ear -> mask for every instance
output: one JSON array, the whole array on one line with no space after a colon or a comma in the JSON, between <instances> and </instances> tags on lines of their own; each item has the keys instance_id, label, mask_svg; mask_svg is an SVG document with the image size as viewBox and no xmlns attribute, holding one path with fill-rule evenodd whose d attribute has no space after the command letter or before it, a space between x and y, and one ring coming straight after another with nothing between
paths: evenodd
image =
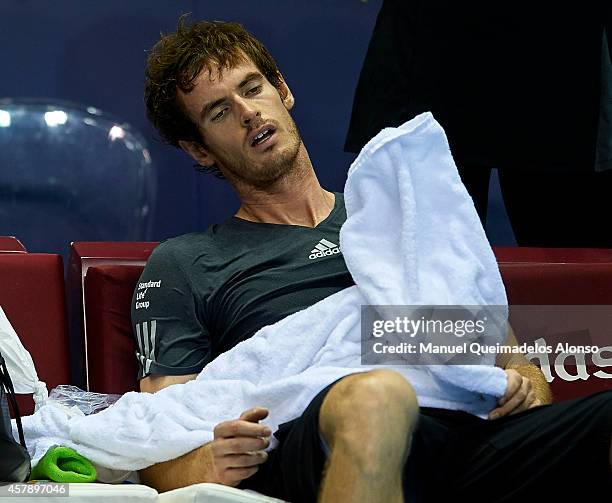
<instances>
[{"instance_id":1,"label":"ear","mask_svg":"<svg viewBox=\"0 0 612 503\"><path fill-rule=\"evenodd\" d=\"M278 91L285 107L287 110L291 110L295 104L295 100L293 96L282 75L279 72L279 84Z\"/></svg>"},{"instance_id":2,"label":"ear","mask_svg":"<svg viewBox=\"0 0 612 503\"><path fill-rule=\"evenodd\" d=\"M202 144L194 141L179 140L178 142L181 149L194 159L196 162L202 166L211 167L216 163L216 159L212 155Z\"/></svg>"}]
</instances>

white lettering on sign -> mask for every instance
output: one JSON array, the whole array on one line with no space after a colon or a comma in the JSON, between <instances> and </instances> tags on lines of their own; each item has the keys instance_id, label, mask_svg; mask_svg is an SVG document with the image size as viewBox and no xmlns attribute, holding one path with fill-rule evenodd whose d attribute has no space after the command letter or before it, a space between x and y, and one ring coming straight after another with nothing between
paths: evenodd
<instances>
[{"instance_id":1,"label":"white lettering on sign","mask_svg":"<svg viewBox=\"0 0 612 503\"><path fill-rule=\"evenodd\" d=\"M573 353L565 351L558 354L555 359L552 365L549 356L548 352L536 353L527 353L525 357L538 365L549 383L554 381L557 377L564 381L570 382L580 380L586 381L592 376L603 379L612 379L612 373L604 372L602 369L589 375L585 357L585 353L591 353L593 365L600 368L612 367L612 357L608 358L603 357L601 353L607 353L612 355L612 346L599 347L597 351L593 351L593 347L585 346L584 349L590 348L590 351L585 351ZM545 346L546 342L543 337L535 341L535 346ZM573 350L581 347L564 346L556 348L559 350L567 349ZM570 373L566 367L568 367L574 372ZM554 369L556 376L553 375L552 369Z\"/></svg>"}]
</instances>

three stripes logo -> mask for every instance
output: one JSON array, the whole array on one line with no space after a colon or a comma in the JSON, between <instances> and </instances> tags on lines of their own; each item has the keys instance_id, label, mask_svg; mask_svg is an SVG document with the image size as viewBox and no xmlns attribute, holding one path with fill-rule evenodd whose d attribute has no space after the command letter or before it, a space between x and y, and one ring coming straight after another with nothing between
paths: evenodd
<instances>
[{"instance_id":1,"label":"three stripes logo","mask_svg":"<svg viewBox=\"0 0 612 503\"><path fill-rule=\"evenodd\" d=\"M340 253L340 249L339 245L333 243L325 239L321 239L315 246L310 255L309 254L309 259L313 260L315 259Z\"/></svg>"},{"instance_id":2,"label":"three stripes logo","mask_svg":"<svg viewBox=\"0 0 612 503\"><path fill-rule=\"evenodd\" d=\"M136 324L136 336L138 347L136 352L136 356L140 363L143 369L144 375L148 375L151 363L155 361L155 345L157 320L153 320L149 322L144 322Z\"/></svg>"}]
</instances>

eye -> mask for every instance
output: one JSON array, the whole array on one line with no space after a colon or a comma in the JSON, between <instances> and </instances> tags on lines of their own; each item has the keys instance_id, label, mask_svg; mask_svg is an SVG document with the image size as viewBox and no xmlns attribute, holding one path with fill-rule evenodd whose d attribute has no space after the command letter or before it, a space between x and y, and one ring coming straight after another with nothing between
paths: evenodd
<instances>
[{"instance_id":1,"label":"eye","mask_svg":"<svg viewBox=\"0 0 612 503\"><path fill-rule=\"evenodd\" d=\"M257 86L250 88L246 93L246 95L253 95L257 94L261 91L262 87L262 85L257 85Z\"/></svg>"},{"instance_id":2,"label":"eye","mask_svg":"<svg viewBox=\"0 0 612 503\"><path fill-rule=\"evenodd\" d=\"M212 120L215 121L216 121L222 118L227 110L227 108L223 108L223 109L219 111L216 115L213 116Z\"/></svg>"}]
</instances>

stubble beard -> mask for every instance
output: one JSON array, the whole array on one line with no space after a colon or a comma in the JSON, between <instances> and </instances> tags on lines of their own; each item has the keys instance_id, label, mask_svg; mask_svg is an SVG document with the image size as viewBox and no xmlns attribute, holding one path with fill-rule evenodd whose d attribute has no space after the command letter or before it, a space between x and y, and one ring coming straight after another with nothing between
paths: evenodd
<instances>
[{"instance_id":1,"label":"stubble beard","mask_svg":"<svg viewBox=\"0 0 612 503\"><path fill-rule=\"evenodd\" d=\"M242 183L252 187L258 190L264 190L268 189L293 172L297 167L296 161L302 144L302 140L297 127L290 115L289 118L290 121L288 131L291 140L285 148L259 166L254 166L245 159L241 159L238 170L232 169L231 171L233 176Z\"/></svg>"}]
</instances>

